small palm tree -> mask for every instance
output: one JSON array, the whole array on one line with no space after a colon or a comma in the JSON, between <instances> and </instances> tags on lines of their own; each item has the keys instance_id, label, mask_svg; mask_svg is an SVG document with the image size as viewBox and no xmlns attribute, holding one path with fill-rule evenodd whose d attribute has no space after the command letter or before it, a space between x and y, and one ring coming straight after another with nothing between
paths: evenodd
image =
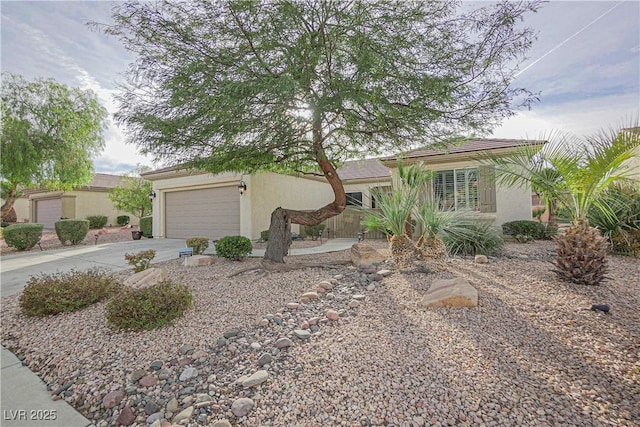
<instances>
[{"instance_id":1,"label":"small palm tree","mask_svg":"<svg viewBox=\"0 0 640 427\"><path fill-rule=\"evenodd\" d=\"M606 252L607 248L607 239L602 236L598 229L589 226L588 215L589 209L595 205L606 214L613 213L601 196L613 183L629 180L632 172L629 162L640 145L640 134L634 130L625 130L616 132L601 132L596 135L582 139L568 135L558 135L540 151L533 146L525 146L515 154L501 158L490 159L488 162L496 167L496 178L501 184L509 186L516 185L525 186L535 183L536 188L548 197L555 200L569 211L572 226L556 239L558 247L555 272L564 280L584 284L598 284L604 279L607 268ZM549 168L556 172L550 174Z\"/></svg>"}]
</instances>

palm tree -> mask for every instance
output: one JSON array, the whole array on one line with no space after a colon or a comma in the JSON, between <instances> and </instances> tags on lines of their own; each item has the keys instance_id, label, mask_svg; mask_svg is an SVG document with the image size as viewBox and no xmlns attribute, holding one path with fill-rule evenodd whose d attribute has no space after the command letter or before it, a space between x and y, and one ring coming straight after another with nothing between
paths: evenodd
<instances>
[{"instance_id":1,"label":"palm tree","mask_svg":"<svg viewBox=\"0 0 640 427\"><path fill-rule=\"evenodd\" d=\"M559 134L540 151L532 146L525 146L513 155L488 160L496 169L496 179L503 185L511 186L515 185L524 186L532 184L547 197L556 201L568 210L573 225L556 239L558 247L555 272L564 280L576 283L595 285L604 280L607 267L607 239L602 236L598 229L589 226L588 213L591 206L596 206L606 214L613 214L601 195L614 183L629 180L633 171L628 162L634 156L634 152L640 145L640 134L632 130L623 130L615 132L602 131L595 135L582 139L574 136ZM550 174L549 168L556 172Z\"/></svg>"}]
</instances>

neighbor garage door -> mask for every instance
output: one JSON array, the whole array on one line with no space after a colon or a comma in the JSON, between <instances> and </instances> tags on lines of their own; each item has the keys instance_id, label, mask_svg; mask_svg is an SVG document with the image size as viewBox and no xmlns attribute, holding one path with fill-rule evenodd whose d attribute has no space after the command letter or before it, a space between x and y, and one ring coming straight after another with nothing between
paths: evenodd
<instances>
[{"instance_id":1,"label":"neighbor garage door","mask_svg":"<svg viewBox=\"0 0 640 427\"><path fill-rule=\"evenodd\" d=\"M240 196L237 186L212 188L173 192L165 192L165 237L173 238L205 237L211 239L217 239L229 235L239 235L240 227Z\"/></svg>"},{"instance_id":2,"label":"neighbor garage door","mask_svg":"<svg viewBox=\"0 0 640 427\"><path fill-rule=\"evenodd\" d=\"M37 223L43 224L45 229L54 229L54 223L61 219L62 213L62 198L57 198L55 199L48 199L35 201L36 206L35 211L36 216L35 221Z\"/></svg>"}]
</instances>

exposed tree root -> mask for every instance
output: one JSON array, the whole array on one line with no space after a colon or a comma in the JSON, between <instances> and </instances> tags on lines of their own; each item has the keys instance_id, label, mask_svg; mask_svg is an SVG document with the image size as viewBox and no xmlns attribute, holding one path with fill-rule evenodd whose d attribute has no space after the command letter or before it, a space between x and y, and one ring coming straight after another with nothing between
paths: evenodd
<instances>
[{"instance_id":1,"label":"exposed tree root","mask_svg":"<svg viewBox=\"0 0 640 427\"><path fill-rule=\"evenodd\" d=\"M263 259L260 265L240 270L235 272L228 276L229 278L237 276L244 273L255 271L262 274L261 278L273 272L285 272L308 268L334 268L335 266L352 264L350 260L327 262L329 263L292 263L294 264L276 263Z\"/></svg>"}]
</instances>

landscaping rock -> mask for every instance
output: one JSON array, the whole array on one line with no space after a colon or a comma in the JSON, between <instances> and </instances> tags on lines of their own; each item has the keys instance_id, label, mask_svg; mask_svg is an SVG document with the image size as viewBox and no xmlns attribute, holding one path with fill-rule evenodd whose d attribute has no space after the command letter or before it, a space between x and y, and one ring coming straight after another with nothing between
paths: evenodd
<instances>
[{"instance_id":1,"label":"landscaping rock","mask_svg":"<svg viewBox=\"0 0 640 427\"><path fill-rule=\"evenodd\" d=\"M143 387L152 387L156 385L157 384L157 380L154 375L148 375L139 380L141 381L138 383Z\"/></svg>"},{"instance_id":2,"label":"landscaping rock","mask_svg":"<svg viewBox=\"0 0 640 427\"><path fill-rule=\"evenodd\" d=\"M326 313L326 317L330 320L335 321L339 319L339 314L337 311L333 310L327 310Z\"/></svg>"},{"instance_id":3,"label":"landscaping rock","mask_svg":"<svg viewBox=\"0 0 640 427\"><path fill-rule=\"evenodd\" d=\"M183 355L188 355L194 352L194 346L189 344L186 344L182 346L181 345L180 352Z\"/></svg>"},{"instance_id":4,"label":"landscaping rock","mask_svg":"<svg viewBox=\"0 0 640 427\"><path fill-rule=\"evenodd\" d=\"M194 378L198 376L198 370L192 367L188 367L180 374L179 379L181 381L187 381L192 378Z\"/></svg>"},{"instance_id":5,"label":"landscaping rock","mask_svg":"<svg viewBox=\"0 0 640 427\"><path fill-rule=\"evenodd\" d=\"M174 417L172 421L174 424L178 424L183 420L190 419L194 411L194 407L193 406L189 406Z\"/></svg>"},{"instance_id":6,"label":"landscaping rock","mask_svg":"<svg viewBox=\"0 0 640 427\"><path fill-rule=\"evenodd\" d=\"M188 267L199 266L206 266L212 264L213 260L213 257L205 255L194 255L189 257L185 257L183 265Z\"/></svg>"},{"instance_id":7,"label":"landscaping rock","mask_svg":"<svg viewBox=\"0 0 640 427\"><path fill-rule=\"evenodd\" d=\"M226 419L224 419L222 420L215 421L212 425L211 423L211 427L231 427L231 426L230 422Z\"/></svg>"},{"instance_id":8,"label":"landscaping rock","mask_svg":"<svg viewBox=\"0 0 640 427\"><path fill-rule=\"evenodd\" d=\"M102 402L105 408L109 409L117 406L121 402L125 395L124 391L119 390L113 391L104 396Z\"/></svg>"},{"instance_id":9,"label":"landscaping rock","mask_svg":"<svg viewBox=\"0 0 640 427\"><path fill-rule=\"evenodd\" d=\"M377 251L374 247L368 244L362 243L355 243L351 248L350 255L351 253L351 259L354 265L358 267L370 266L371 265L383 262L385 260L384 256Z\"/></svg>"},{"instance_id":10,"label":"landscaping rock","mask_svg":"<svg viewBox=\"0 0 640 427\"><path fill-rule=\"evenodd\" d=\"M258 358L257 362L258 366L262 367L263 366L267 364L269 364L273 361L273 357L268 353L264 353Z\"/></svg>"},{"instance_id":11,"label":"landscaping rock","mask_svg":"<svg viewBox=\"0 0 640 427\"><path fill-rule=\"evenodd\" d=\"M167 280L167 271L163 268L159 268L153 267L136 273L124 280L124 285L136 289L142 289L156 284Z\"/></svg>"},{"instance_id":12,"label":"landscaping rock","mask_svg":"<svg viewBox=\"0 0 640 427\"><path fill-rule=\"evenodd\" d=\"M454 279L442 279L434 281L421 301L421 305L428 307L477 307L478 303L478 293L476 289L470 285L468 281L462 278L456 278Z\"/></svg>"},{"instance_id":13,"label":"landscaping rock","mask_svg":"<svg viewBox=\"0 0 640 427\"><path fill-rule=\"evenodd\" d=\"M242 384L243 388L250 388L258 385L264 382L269 378L267 370L259 370L243 381L242 380Z\"/></svg>"},{"instance_id":14,"label":"landscaping rock","mask_svg":"<svg viewBox=\"0 0 640 427\"><path fill-rule=\"evenodd\" d=\"M294 344L293 343L290 338L284 337L280 337L274 344L274 346L279 349L287 348L288 347Z\"/></svg>"},{"instance_id":15,"label":"landscaping rock","mask_svg":"<svg viewBox=\"0 0 640 427\"><path fill-rule=\"evenodd\" d=\"M304 340L308 339L311 335L311 333L309 331L301 329L295 329L294 332L295 335L299 338L303 340Z\"/></svg>"},{"instance_id":16,"label":"landscaping rock","mask_svg":"<svg viewBox=\"0 0 640 427\"><path fill-rule=\"evenodd\" d=\"M306 292L301 296L301 300L302 299L314 300L318 298L318 293L316 292Z\"/></svg>"},{"instance_id":17,"label":"landscaping rock","mask_svg":"<svg viewBox=\"0 0 640 427\"><path fill-rule=\"evenodd\" d=\"M484 264L488 263L488 257L485 255L475 255L474 260L475 263L478 264Z\"/></svg>"},{"instance_id":18,"label":"landscaping rock","mask_svg":"<svg viewBox=\"0 0 640 427\"><path fill-rule=\"evenodd\" d=\"M242 417L247 415L253 408L255 404L253 400L249 398L244 397L235 400L231 406L231 410L233 414L237 417Z\"/></svg>"},{"instance_id":19,"label":"landscaping rock","mask_svg":"<svg viewBox=\"0 0 640 427\"><path fill-rule=\"evenodd\" d=\"M135 420L135 416L132 410L129 405L126 405L120 413L116 420L116 425L124 426L128 426L132 424Z\"/></svg>"}]
</instances>

